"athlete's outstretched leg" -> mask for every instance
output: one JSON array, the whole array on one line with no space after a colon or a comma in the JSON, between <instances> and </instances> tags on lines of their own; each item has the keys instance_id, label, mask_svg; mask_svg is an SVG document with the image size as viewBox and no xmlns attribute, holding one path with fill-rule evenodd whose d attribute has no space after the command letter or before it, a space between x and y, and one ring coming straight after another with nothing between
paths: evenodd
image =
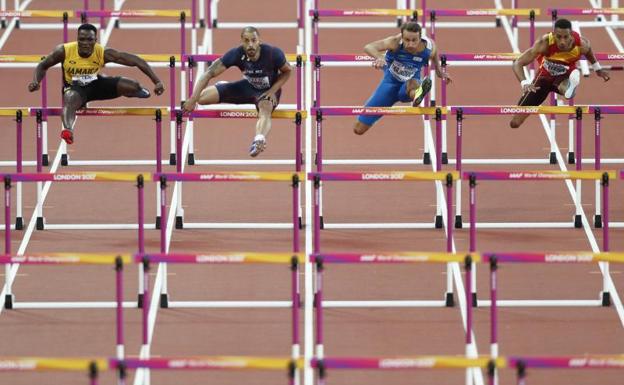
<instances>
[{"instance_id":1,"label":"athlete's outstretched leg","mask_svg":"<svg viewBox=\"0 0 624 385\"><path fill-rule=\"evenodd\" d=\"M249 156L255 157L261 153L266 147L266 137L270 131L272 126L271 116L274 108L273 104L269 99L264 99L258 102L258 119L256 123L255 136L249 151Z\"/></svg>"},{"instance_id":2,"label":"athlete's outstretched leg","mask_svg":"<svg viewBox=\"0 0 624 385\"><path fill-rule=\"evenodd\" d=\"M76 91L69 89L64 92L63 97L64 104L61 118L64 128L61 133L61 137L68 144L73 144L73 129L76 118L76 112L84 103L80 94Z\"/></svg>"},{"instance_id":3,"label":"athlete's outstretched leg","mask_svg":"<svg viewBox=\"0 0 624 385\"><path fill-rule=\"evenodd\" d=\"M119 96L132 97L142 98L146 98L150 97L150 91L146 88L141 85L138 81L131 79L121 77L117 84L117 92Z\"/></svg>"}]
</instances>

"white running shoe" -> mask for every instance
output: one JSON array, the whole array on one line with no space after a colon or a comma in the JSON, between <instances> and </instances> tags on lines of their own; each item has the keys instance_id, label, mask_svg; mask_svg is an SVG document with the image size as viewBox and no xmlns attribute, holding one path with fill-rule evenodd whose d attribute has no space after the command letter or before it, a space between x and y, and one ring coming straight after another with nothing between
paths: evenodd
<instances>
[{"instance_id":1,"label":"white running shoe","mask_svg":"<svg viewBox=\"0 0 624 385\"><path fill-rule=\"evenodd\" d=\"M564 94L565 99L570 99L574 97L576 92L576 90L580 82L580 73L579 69L574 69L570 74L568 80L568 86Z\"/></svg>"},{"instance_id":2,"label":"white running shoe","mask_svg":"<svg viewBox=\"0 0 624 385\"><path fill-rule=\"evenodd\" d=\"M266 140L264 139L257 139L252 142L252 143L249 150L249 154L251 157L255 157L265 150L266 146Z\"/></svg>"}]
</instances>

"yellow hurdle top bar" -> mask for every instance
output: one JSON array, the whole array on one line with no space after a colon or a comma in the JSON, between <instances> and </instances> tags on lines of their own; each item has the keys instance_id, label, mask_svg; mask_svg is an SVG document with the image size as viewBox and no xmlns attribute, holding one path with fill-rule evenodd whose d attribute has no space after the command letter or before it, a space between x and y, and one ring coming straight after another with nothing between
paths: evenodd
<instances>
[{"instance_id":1,"label":"yellow hurdle top bar","mask_svg":"<svg viewBox=\"0 0 624 385\"><path fill-rule=\"evenodd\" d=\"M109 360L105 358L97 358L93 359L83 358L51 358L29 357L0 357L0 372L5 371L87 371L92 363L96 364L98 371L109 370Z\"/></svg>"}]
</instances>

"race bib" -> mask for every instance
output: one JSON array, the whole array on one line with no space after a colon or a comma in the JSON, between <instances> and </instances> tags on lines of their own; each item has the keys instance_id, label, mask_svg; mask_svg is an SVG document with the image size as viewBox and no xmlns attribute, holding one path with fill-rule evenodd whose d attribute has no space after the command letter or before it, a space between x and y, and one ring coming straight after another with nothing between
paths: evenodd
<instances>
[{"instance_id":1,"label":"race bib","mask_svg":"<svg viewBox=\"0 0 624 385\"><path fill-rule=\"evenodd\" d=\"M554 76L558 76L563 75L569 70L569 66L564 65L562 64L556 63L546 60L544 60L542 64L543 68L551 75Z\"/></svg>"},{"instance_id":2,"label":"race bib","mask_svg":"<svg viewBox=\"0 0 624 385\"><path fill-rule=\"evenodd\" d=\"M412 66L408 66L401 63L397 61L393 61L388 70L393 76L397 81L405 82L412 78L417 72L417 68Z\"/></svg>"},{"instance_id":3,"label":"race bib","mask_svg":"<svg viewBox=\"0 0 624 385\"><path fill-rule=\"evenodd\" d=\"M269 78L268 76L260 77L251 77L245 76L245 79L255 88L260 90L264 90L270 88L270 83Z\"/></svg>"},{"instance_id":4,"label":"race bib","mask_svg":"<svg viewBox=\"0 0 624 385\"><path fill-rule=\"evenodd\" d=\"M76 75L72 76L72 83L76 85L84 86L96 80L97 80L97 74L88 74L86 75Z\"/></svg>"}]
</instances>

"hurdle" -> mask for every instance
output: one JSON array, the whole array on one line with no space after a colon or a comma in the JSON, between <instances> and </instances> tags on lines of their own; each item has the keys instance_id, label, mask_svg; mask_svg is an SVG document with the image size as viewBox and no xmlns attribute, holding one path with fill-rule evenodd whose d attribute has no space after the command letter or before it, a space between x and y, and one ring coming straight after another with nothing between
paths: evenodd
<instances>
[{"instance_id":1,"label":"hurdle","mask_svg":"<svg viewBox=\"0 0 624 385\"><path fill-rule=\"evenodd\" d=\"M16 124L16 161L0 162L9 165L15 164L16 167L15 172L19 174L23 172L23 165L29 163L23 161L23 149L22 145L23 139L23 129L22 124L24 115L28 115L28 109L10 109L0 108L0 117L14 117ZM23 230L23 216L22 193L22 183L18 182L16 186L17 189L16 194L16 212L15 223L12 229L19 230ZM5 226L10 226L11 220L9 215L8 221L5 221ZM0 226L0 228L5 228L4 226ZM6 183L4 188L7 188ZM9 189L12 186L8 186Z\"/></svg>"},{"instance_id":2,"label":"hurdle","mask_svg":"<svg viewBox=\"0 0 624 385\"><path fill-rule=\"evenodd\" d=\"M110 369L109 362L117 362L116 359L99 357L100 358L76 358L66 357L62 358L44 357L0 357L0 374L15 372L82 372L87 374L90 385L98 385L99 373Z\"/></svg>"},{"instance_id":3,"label":"hurdle","mask_svg":"<svg viewBox=\"0 0 624 385\"><path fill-rule=\"evenodd\" d=\"M144 359L110 360L110 367L117 369L120 380L125 379L129 369L169 370L182 371L200 370L217 371L229 370L236 371L244 370L247 371L282 371L286 373L289 385L295 385L298 371L303 367L303 360L299 359L295 360L282 357L262 357L240 356L192 356L190 357L171 357Z\"/></svg>"},{"instance_id":4,"label":"hurdle","mask_svg":"<svg viewBox=\"0 0 624 385\"><path fill-rule=\"evenodd\" d=\"M412 116L435 116L436 125L435 132L435 147L439 149L441 147L442 137L441 123L443 114L447 113L446 107L369 107L329 106L328 107L312 108L311 113L315 116L316 122L316 155L315 160L317 172L323 172L323 129L322 124L324 116L345 116L368 115L389 115ZM427 164L426 159L422 161L416 160L394 160L379 159L375 160L335 160L326 163L341 164L401 164L407 162L410 164ZM436 214L434 218L434 226L437 228L443 228L439 196L436 194L437 204ZM322 201L319 203L321 212L320 217L321 228L325 228L326 224L322 212ZM441 159L439 155L436 158L435 171L441 170ZM380 228L385 228L384 224L379 224ZM425 224L423 228L430 228ZM333 225L329 224L327 226L331 227Z\"/></svg>"},{"instance_id":5,"label":"hurdle","mask_svg":"<svg viewBox=\"0 0 624 385\"><path fill-rule=\"evenodd\" d=\"M312 45L312 54L319 54L319 31L321 27L332 28L397 28L397 22L366 22L348 23L344 22L332 23L320 23L320 17L365 17L369 16L384 17L409 17L413 20L417 20L418 16L422 14L422 9L379 9L375 8L367 9L318 9L318 0L314 0L314 9L311 9L308 16L312 16L312 32L313 36Z\"/></svg>"},{"instance_id":6,"label":"hurdle","mask_svg":"<svg viewBox=\"0 0 624 385\"><path fill-rule=\"evenodd\" d=\"M313 90L314 94L314 99L310 104L317 108L322 108L320 87L321 81L321 70L323 66L332 67L370 67L374 59L368 55L346 54L317 54L311 56L311 60L314 64L313 78L314 86ZM331 160L327 163L339 164L431 164L430 151L426 132L424 132L424 150L422 163L411 159L384 160L380 159L374 160L349 160L348 163L344 160ZM426 96L424 104L426 106L430 104L435 108L435 87L433 87L431 93ZM430 115L425 114L423 117L425 121L425 128L428 127ZM441 162L445 163L445 157L443 157ZM426 66L425 72L429 71ZM314 107L311 112L314 114ZM374 107L377 108L386 108L384 107Z\"/></svg>"},{"instance_id":7,"label":"hurdle","mask_svg":"<svg viewBox=\"0 0 624 385\"><path fill-rule=\"evenodd\" d=\"M451 107L451 113L456 115L456 161L455 167L456 171L461 172L463 163L462 156L462 139L464 134L463 121L465 115L513 115L518 113L535 115L546 114L562 114L575 116L577 137L580 139L582 130L582 117L584 113L589 113L589 107L559 106L475 106L459 107ZM456 206L455 225L456 228L462 228L463 224L461 212L461 181L458 181ZM531 160L523 159L515 161L511 160L496 161L488 158L487 162L504 164L513 163L520 163L522 164L533 163L541 164L550 162L550 160ZM576 169L580 172L580 162L582 151L582 140L577 140L575 146L577 160L578 158ZM580 207L577 207L576 213L574 217L574 227L581 228L581 222ZM580 179L577 182L577 198L580 203L581 198ZM567 224L558 224L557 226L569 227ZM551 143L555 142L554 135L551 139ZM549 134L553 135L552 130Z\"/></svg>"},{"instance_id":8,"label":"hurdle","mask_svg":"<svg viewBox=\"0 0 624 385\"><path fill-rule=\"evenodd\" d=\"M394 357L338 357L316 358L312 359L311 366L317 370L317 385L326 385L329 369L358 370L377 370L392 371L401 370L464 369L468 372L472 370L486 369L488 373L488 385L495 385L494 374L496 368L502 368L507 366L507 360L504 358L496 358L482 357L468 358L453 356L398 356ZM466 384L470 383L467 377Z\"/></svg>"},{"instance_id":9,"label":"hurdle","mask_svg":"<svg viewBox=\"0 0 624 385\"><path fill-rule=\"evenodd\" d=\"M252 106L244 106L228 105L224 108L223 104L212 106L207 106L188 115L190 124L187 128L189 135L188 165L213 165L256 165L295 164L295 171L300 173L303 160L302 145L301 123L307 116L307 112L303 108L303 67L307 61L307 55L286 54L286 60L295 65L296 85L296 104L276 109L272 115L273 118L286 119L294 119L295 129L295 143L294 160L196 160L194 148L194 129L193 118L197 117L212 118L257 118L257 113ZM182 57L182 61L187 61L188 73L188 93L187 98L191 96L194 85L195 68L197 63L205 63L210 64L221 57L221 55L209 54L205 55L187 55Z\"/></svg>"},{"instance_id":10,"label":"hurdle","mask_svg":"<svg viewBox=\"0 0 624 385\"><path fill-rule=\"evenodd\" d=\"M616 178L616 171L567 171L538 170L534 171L470 171L462 173L462 179L469 179L470 225L470 240L469 252L477 251L476 240L476 232L477 226L484 228L491 227L486 224L476 222L476 189L477 181L550 181L579 180L601 180L604 205L603 225L602 229L603 239L602 250L607 253L610 249L609 244L609 218L608 214L609 208L609 181ZM607 287L608 265L605 265L602 296L602 301L595 301L601 304L608 304L610 295ZM557 224L556 228L572 228L582 219L579 213L580 199L577 206L574 224L565 222ZM520 223L507 226L500 224L494 224L498 228L525 228L529 227L536 228L535 223L525 224ZM473 306L477 306L476 284L473 293ZM584 306L595 306L596 302L593 302ZM549 223L548 226L552 228L553 224ZM475 272L472 279L476 277ZM519 302L518 306L523 305Z\"/></svg>"},{"instance_id":11,"label":"hurdle","mask_svg":"<svg viewBox=\"0 0 624 385\"><path fill-rule=\"evenodd\" d=\"M611 2L612 8L548 8L548 12L551 13L553 19L555 19L559 16L597 16L598 20L594 22L581 22L587 27L621 27L622 23L619 19L619 15L624 14L624 8L618 8L619 2L618 0L612 0ZM611 21L607 20L606 16L611 16Z\"/></svg>"},{"instance_id":12,"label":"hurdle","mask_svg":"<svg viewBox=\"0 0 624 385\"><path fill-rule=\"evenodd\" d=\"M313 210L313 252L318 253L321 249L321 240L320 189L322 181L352 181L381 182L416 181L421 182L425 181L444 182L446 187L446 211L447 215L452 212L452 205L451 207L453 182L459 179L459 174L456 172L444 172L384 171L378 172L374 171L368 172L319 172L308 173L308 180L313 181L314 191L312 202ZM386 226L373 227L371 226L351 227L352 225L341 226L337 225L332 227L338 228L427 228L442 227L437 225L437 221L441 225L443 221L443 213L440 211L439 220L436 216L436 224L386 224ZM452 237L453 235L451 223L447 216L446 226L447 236L447 242L446 247L448 252L452 252ZM439 203L437 207L441 210ZM439 197L440 193L435 196Z\"/></svg>"},{"instance_id":13,"label":"hurdle","mask_svg":"<svg viewBox=\"0 0 624 385\"><path fill-rule=\"evenodd\" d=\"M115 266L115 288L116 298L115 302L102 302L93 307L94 303L58 302L15 302L13 295L6 294L4 305L5 309L46 309L91 308L95 307L102 308L109 308L114 307L116 310L116 350L117 358L124 358L124 350L123 307L134 307L136 303L123 301L123 265L129 263L131 259L131 255L79 254L54 253L43 255L25 255L19 256L7 255L0 255L0 263L7 265L15 264L26 265L50 265L50 266L86 264L111 266ZM8 288L11 285L6 276Z\"/></svg>"},{"instance_id":14,"label":"hurdle","mask_svg":"<svg viewBox=\"0 0 624 385\"><path fill-rule=\"evenodd\" d=\"M512 20L511 25L513 38L517 47L519 43L518 22L518 17L523 16L529 18L529 33L531 46L533 45L535 32L535 17L541 14L541 9L521 9L515 8L475 9L433 9L429 10L431 30L431 39L435 40L436 25L441 24L437 21L438 17L471 17L496 16L496 21L494 26L499 27L501 24L501 16L511 16ZM461 22L450 24L442 25L447 27L476 28L491 28L493 25L487 22Z\"/></svg>"},{"instance_id":15,"label":"hurdle","mask_svg":"<svg viewBox=\"0 0 624 385\"><path fill-rule=\"evenodd\" d=\"M250 307L259 308L276 308L291 307L291 334L292 338L291 355L292 360L300 359L299 315L300 301L299 276L300 264L304 262L303 254L296 253L267 253L232 252L228 253L174 254L137 254L134 258L135 262L143 264L145 275L144 287L149 288L149 278L148 274L150 263L209 265L237 264L266 264L289 265L291 272L291 301L169 301L165 307L174 308L246 308ZM149 311L149 294L146 293L146 300L148 305L143 307L144 314L143 321L143 343L147 346L148 340L147 315Z\"/></svg>"},{"instance_id":16,"label":"hurdle","mask_svg":"<svg viewBox=\"0 0 624 385\"><path fill-rule=\"evenodd\" d=\"M157 173L152 176L154 181L160 182L161 196L161 215L160 219L161 241L161 252L164 253L166 248L166 231L167 217L165 204L166 200L166 191L168 182L206 182L210 183L221 182L291 182L292 190L292 223L278 223L274 224L260 223L184 223L182 217L176 217L176 228L207 229L223 228L234 229L292 229L292 249L296 254L300 249L300 229L298 212L299 208L299 185L302 178L302 173L279 172L255 172L233 171L228 172L182 173ZM164 279L160 299L161 307L168 307L167 283Z\"/></svg>"},{"instance_id":17,"label":"hurdle","mask_svg":"<svg viewBox=\"0 0 624 385\"><path fill-rule=\"evenodd\" d=\"M45 226L50 229L68 230L83 229L137 229L137 248L140 253L145 252L144 231L144 186L145 178L151 180L151 174L147 173L117 172L80 172L42 173L33 173L3 174L5 193L5 219L6 223L10 223L11 197L10 193L12 182L37 182L37 203L36 207L37 215L36 228L44 229L44 220L40 195L42 182L136 182L137 192L137 213L138 223L125 225L79 224L46 224ZM13 297L11 293L12 280L10 272L10 265L5 265L6 274L5 278L7 290L5 304L11 302ZM5 254L11 255L10 230L10 225L5 230ZM139 282L139 305L141 303L143 288Z\"/></svg>"},{"instance_id":18,"label":"hurdle","mask_svg":"<svg viewBox=\"0 0 624 385\"><path fill-rule=\"evenodd\" d=\"M303 48L304 36L305 12L305 0L294 0L297 6L296 17L296 22L256 22L252 24L261 29L265 28L276 29L298 29L298 46ZM219 0L206 0L204 4L207 23L204 24L210 29L241 29L249 25L249 22L229 21L220 21L218 17L218 8ZM200 8L204 3L200 2Z\"/></svg>"},{"instance_id":19,"label":"hurdle","mask_svg":"<svg viewBox=\"0 0 624 385\"><path fill-rule=\"evenodd\" d=\"M277 110L272 113L272 118L277 119L293 119L297 128L295 158L295 173L300 173L303 156L301 152L301 133L300 126L302 119L307 118L307 112L303 110ZM206 109L204 110L197 110L187 114L190 122L194 118L257 118L258 114L256 110L236 110ZM182 159L182 131L183 115L182 111L178 110L171 114L175 114L176 128L176 153L178 158ZM239 164L255 164L256 161L249 162L242 160L238 162L225 160L193 160L194 164L215 164L219 165L228 164L232 165ZM180 229L184 227L183 212L181 207L182 199L182 193L180 189L176 198L180 202L176 214L176 228ZM269 225L265 227L261 224L256 223L244 225L240 227L234 224L231 228L247 228L251 226L267 228L289 228L290 224L281 224ZM196 224L200 226L209 226L207 227L190 227L193 228L218 228L224 224ZM262 164L285 164L280 160L265 160ZM178 174L182 173L182 166L181 162L176 162L176 171ZM297 211L299 227L302 228L301 212L300 207ZM291 161L285 161L289 163L294 163Z\"/></svg>"}]
</instances>

